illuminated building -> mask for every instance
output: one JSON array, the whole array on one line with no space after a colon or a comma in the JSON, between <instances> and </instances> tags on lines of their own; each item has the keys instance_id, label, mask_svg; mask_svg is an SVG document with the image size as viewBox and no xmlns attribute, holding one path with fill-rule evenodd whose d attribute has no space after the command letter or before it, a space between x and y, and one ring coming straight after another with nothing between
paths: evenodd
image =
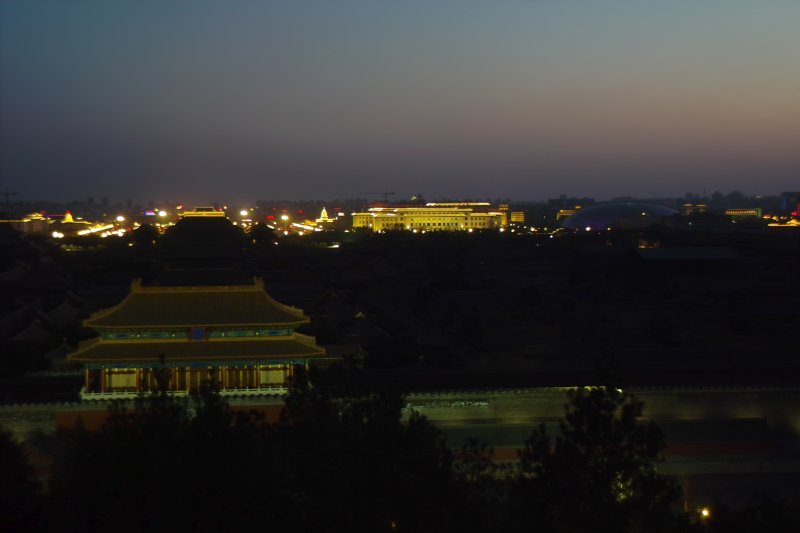
<instances>
[{"instance_id":1,"label":"illuminated building","mask_svg":"<svg viewBox=\"0 0 800 533\"><path fill-rule=\"evenodd\" d=\"M498 210L502 213L503 217L502 225L504 226L508 224L509 218L509 205L506 203L500 203L498 207Z\"/></svg>"},{"instance_id":2,"label":"illuminated building","mask_svg":"<svg viewBox=\"0 0 800 533\"><path fill-rule=\"evenodd\" d=\"M248 278L232 262L239 251L240 232L226 217L203 212L187 212L181 221L165 235L166 257L171 263L152 284L134 280L129 294L120 304L93 314L82 325L97 332L98 336L82 343L68 360L84 365L85 379L82 395L83 399L122 398L164 388L176 394L192 394L213 381L223 395L250 395L269 394L282 391L296 366L325 365L331 360L313 338L295 330L310 320L301 310L277 302L268 295L260 278Z\"/></svg>"},{"instance_id":3,"label":"illuminated building","mask_svg":"<svg viewBox=\"0 0 800 533\"><path fill-rule=\"evenodd\" d=\"M491 209L490 203L477 202L473 203L429 203L424 206L408 207L371 207L367 212L353 213L353 229L370 229L375 232L399 230L422 231L463 231L502 228L505 224L505 213Z\"/></svg>"},{"instance_id":4,"label":"illuminated building","mask_svg":"<svg viewBox=\"0 0 800 533\"><path fill-rule=\"evenodd\" d=\"M510 220L513 224L514 223L524 224L525 220L525 212L523 211L512 211L510 214Z\"/></svg>"},{"instance_id":5,"label":"illuminated building","mask_svg":"<svg viewBox=\"0 0 800 533\"><path fill-rule=\"evenodd\" d=\"M750 218L748 217L761 218L762 216L762 212L761 208L730 208L725 210L725 215L736 218Z\"/></svg>"},{"instance_id":6,"label":"illuminated building","mask_svg":"<svg viewBox=\"0 0 800 533\"><path fill-rule=\"evenodd\" d=\"M574 205L573 207L567 208L562 208L557 210L556 217L557 222L561 220L569 217L577 213L583 207L580 205Z\"/></svg>"},{"instance_id":7,"label":"illuminated building","mask_svg":"<svg viewBox=\"0 0 800 533\"><path fill-rule=\"evenodd\" d=\"M319 224L333 223L337 220L334 218L329 218L327 211L325 207L323 207L320 214L320 217L315 220Z\"/></svg>"},{"instance_id":8,"label":"illuminated building","mask_svg":"<svg viewBox=\"0 0 800 533\"><path fill-rule=\"evenodd\" d=\"M40 213L31 213L20 219L8 219L0 220L0 223L6 224L23 233L47 233L50 225L50 221Z\"/></svg>"},{"instance_id":9,"label":"illuminated building","mask_svg":"<svg viewBox=\"0 0 800 533\"><path fill-rule=\"evenodd\" d=\"M181 216L185 218L198 217L225 218L226 214L222 211L218 210L213 207L197 207L191 211L184 211Z\"/></svg>"},{"instance_id":10,"label":"illuminated building","mask_svg":"<svg viewBox=\"0 0 800 533\"><path fill-rule=\"evenodd\" d=\"M681 209L681 214L684 216L690 216L704 213L708 212L708 204L698 204L684 203Z\"/></svg>"}]
</instances>

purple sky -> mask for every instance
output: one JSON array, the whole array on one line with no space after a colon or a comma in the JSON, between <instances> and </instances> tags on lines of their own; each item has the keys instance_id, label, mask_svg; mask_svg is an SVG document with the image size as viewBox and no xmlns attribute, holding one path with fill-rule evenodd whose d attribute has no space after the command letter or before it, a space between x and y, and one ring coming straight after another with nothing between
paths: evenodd
<instances>
[{"instance_id":1,"label":"purple sky","mask_svg":"<svg viewBox=\"0 0 800 533\"><path fill-rule=\"evenodd\" d=\"M126 198L200 203L262 199L351 197L388 189L403 196L541 199L561 194L606 197L628 194L643 197L737 189L749 194L773 194L800 188L800 2L716 0L675 2L538 0L507 2L427 1L138 2L4 0L0 5L0 187L20 192L19 199Z\"/></svg>"}]
</instances>

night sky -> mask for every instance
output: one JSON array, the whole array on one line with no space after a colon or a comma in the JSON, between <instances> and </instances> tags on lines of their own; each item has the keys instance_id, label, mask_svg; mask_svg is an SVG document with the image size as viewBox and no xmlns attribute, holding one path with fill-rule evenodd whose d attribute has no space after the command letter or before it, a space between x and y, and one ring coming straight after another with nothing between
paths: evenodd
<instances>
[{"instance_id":1,"label":"night sky","mask_svg":"<svg viewBox=\"0 0 800 533\"><path fill-rule=\"evenodd\" d=\"M508 2L427 0L250 2L3 0L0 4L0 187L18 191L20 200L98 198L195 202L352 197L388 189L404 196L535 200L565 194L609 198L616 195L667 196L738 189L748 194L775 194L800 188L800 2L793 0L642 1L536 0Z\"/></svg>"}]
</instances>

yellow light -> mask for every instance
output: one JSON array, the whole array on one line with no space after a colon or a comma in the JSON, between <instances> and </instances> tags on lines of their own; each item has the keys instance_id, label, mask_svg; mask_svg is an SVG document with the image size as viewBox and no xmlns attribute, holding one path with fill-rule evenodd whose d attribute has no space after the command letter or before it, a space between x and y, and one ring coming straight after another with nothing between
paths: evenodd
<instances>
[{"instance_id":1,"label":"yellow light","mask_svg":"<svg viewBox=\"0 0 800 533\"><path fill-rule=\"evenodd\" d=\"M121 215L120 215L116 217L116 221L118 222L122 222L125 221L125 217Z\"/></svg>"},{"instance_id":2,"label":"yellow light","mask_svg":"<svg viewBox=\"0 0 800 533\"><path fill-rule=\"evenodd\" d=\"M710 509L707 507L703 507L700 512L701 517L705 519L709 518L710 516Z\"/></svg>"},{"instance_id":3,"label":"yellow light","mask_svg":"<svg viewBox=\"0 0 800 533\"><path fill-rule=\"evenodd\" d=\"M158 213L159 216L161 217L165 217L167 216L167 212L163 210L160 210Z\"/></svg>"},{"instance_id":4,"label":"yellow light","mask_svg":"<svg viewBox=\"0 0 800 533\"><path fill-rule=\"evenodd\" d=\"M240 215L243 216L243 217L248 215L248 211L246 209L242 209L240 212Z\"/></svg>"}]
</instances>

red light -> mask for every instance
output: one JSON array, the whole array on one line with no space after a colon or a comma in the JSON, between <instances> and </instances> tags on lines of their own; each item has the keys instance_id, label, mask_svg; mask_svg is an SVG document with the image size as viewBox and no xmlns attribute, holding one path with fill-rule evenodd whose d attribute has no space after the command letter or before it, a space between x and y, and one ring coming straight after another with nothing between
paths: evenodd
<instances>
[{"instance_id":1,"label":"red light","mask_svg":"<svg viewBox=\"0 0 800 533\"><path fill-rule=\"evenodd\" d=\"M298 209L297 213L298 212L300 214L304 213L303 212L303 211L302 209Z\"/></svg>"},{"instance_id":2,"label":"red light","mask_svg":"<svg viewBox=\"0 0 800 533\"><path fill-rule=\"evenodd\" d=\"M274 216L272 215L267 215L267 217L265 217L269 220L273 220L274 218Z\"/></svg>"}]
</instances>

